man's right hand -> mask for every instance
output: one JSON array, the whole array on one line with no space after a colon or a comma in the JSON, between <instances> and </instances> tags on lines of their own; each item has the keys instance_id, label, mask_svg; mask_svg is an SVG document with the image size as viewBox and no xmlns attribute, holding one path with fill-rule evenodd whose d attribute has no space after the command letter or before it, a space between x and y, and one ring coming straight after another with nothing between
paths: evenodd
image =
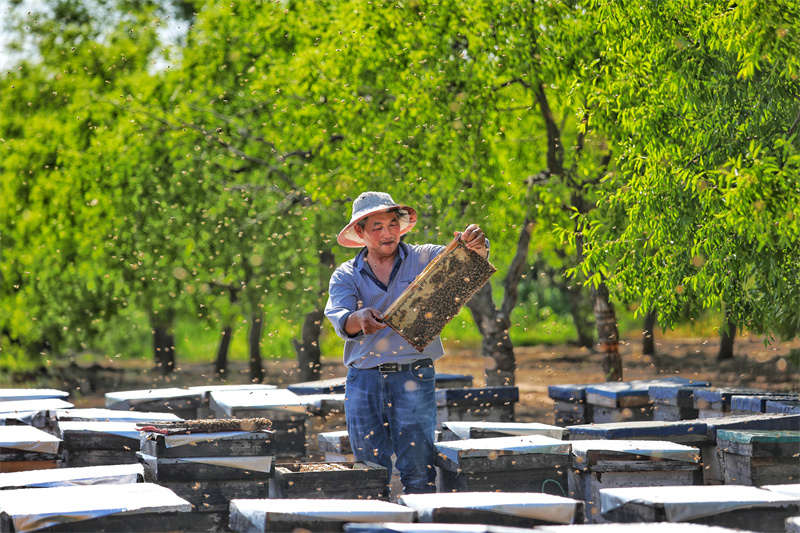
<instances>
[{"instance_id":1,"label":"man's right hand","mask_svg":"<svg viewBox=\"0 0 800 533\"><path fill-rule=\"evenodd\" d=\"M345 329L349 335L354 335L361 331L367 335L372 334L388 326L378 320L381 314L376 308L367 307L353 313L348 317Z\"/></svg>"}]
</instances>

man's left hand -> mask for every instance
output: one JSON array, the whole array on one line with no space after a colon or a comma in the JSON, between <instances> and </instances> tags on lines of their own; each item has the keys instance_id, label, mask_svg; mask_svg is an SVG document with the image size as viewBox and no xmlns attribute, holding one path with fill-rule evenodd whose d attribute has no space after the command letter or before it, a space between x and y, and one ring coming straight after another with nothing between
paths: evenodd
<instances>
[{"instance_id":1,"label":"man's left hand","mask_svg":"<svg viewBox=\"0 0 800 533\"><path fill-rule=\"evenodd\" d=\"M488 251L486 247L486 238L479 226L475 224L470 224L460 236L461 239L469 249L474 251L483 257L488 257ZM458 236L460 232L455 232L454 235Z\"/></svg>"}]
</instances>

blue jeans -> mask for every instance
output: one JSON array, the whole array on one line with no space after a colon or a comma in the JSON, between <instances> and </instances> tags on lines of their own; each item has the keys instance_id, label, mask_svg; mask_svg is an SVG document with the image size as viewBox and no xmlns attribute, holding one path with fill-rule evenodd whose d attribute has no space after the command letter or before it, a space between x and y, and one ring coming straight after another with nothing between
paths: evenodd
<instances>
[{"instance_id":1,"label":"blue jeans","mask_svg":"<svg viewBox=\"0 0 800 533\"><path fill-rule=\"evenodd\" d=\"M385 373L372 369L350 368L347 375L345 397L345 413L351 447L357 460L373 462L385 467L388 473L387 484L391 485L392 455L396 456L395 464L406 494L436 492L434 460L435 449L434 444L437 411L435 397L435 370L433 365L404 371Z\"/></svg>"}]
</instances>

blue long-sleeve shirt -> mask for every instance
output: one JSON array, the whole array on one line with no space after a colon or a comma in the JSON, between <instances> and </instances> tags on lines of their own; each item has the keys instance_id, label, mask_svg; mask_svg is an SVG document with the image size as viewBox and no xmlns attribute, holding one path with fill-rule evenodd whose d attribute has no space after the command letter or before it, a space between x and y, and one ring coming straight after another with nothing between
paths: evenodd
<instances>
[{"instance_id":1,"label":"blue long-sleeve shirt","mask_svg":"<svg viewBox=\"0 0 800 533\"><path fill-rule=\"evenodd\" d=\"M360 368L371 368L383 363L395 362L408 363L427 357L435 360L445 355L441 339L438 335L422 352L418 351L392 329L388 327L368 336L361 332L352 337L343 329L350 314L365 307L372 307L383 313L391 305L425 268L445 248L437 244L411 245L401 242L398 247L398 251L388 285L384 286L374 275L364 260L366 248L362 249L355 257L339 266L332 275L329 286L329 296L324 313L333 326L336 333L345 341L344 354L344 365Z\"/></svg>"}]
</instances>

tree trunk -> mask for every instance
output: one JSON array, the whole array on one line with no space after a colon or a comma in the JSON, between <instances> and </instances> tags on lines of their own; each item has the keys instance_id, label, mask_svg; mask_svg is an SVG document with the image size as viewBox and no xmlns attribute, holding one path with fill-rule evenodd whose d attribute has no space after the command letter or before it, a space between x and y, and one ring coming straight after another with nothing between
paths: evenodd
<instances>
[{"instance_id":1,"label":"tree trunk","mask_svg":"<svg viewBox=\"0 0 800 533\"><path fill-rule=\"evenodd\" d=\"M321 354L319 343L321 328L321 323L324 317L323 309L318 308L313 311L306 314L301 332L301 342L296 339L292 339L292 343L297 356L298 366L298 376L300 381L312 381L320 379L321 371L321 366L320 362Z\"/></svg>"},{"instance_id":2,"label":"tree trunk","mask_svg":"<svg viewBox=\"0 0 800 533\"><path fill-rule=\"evenodd\" d=\"M721 332L720 348L716 360L721 361L733 359L733 350L737 328L737 326L731 319L729 310L726 310L725 315L725 325Z\"/></svg>"},{"instance_id":3,"label":"tree trunk","mask_svg":"<svg viewBox=\"0 0 800 533\"><path fill-rule=\"evenodd\" d=\"M215 364L214 373L217 378L224 381L225 375L227 368L229 348L231 343L232 331L232 326L229 325L224 327L215 360Z\"/></svg>"},{"instance_id":4,"label":"tree trunk","mask_svg":"<svg viewBox=\"0 0 800 533\"><path fill-rule=\"evenodd\" d=\"M304 381L311 381L320 379L321 369L321 351L319 341L322 329L321 325L324 318L324 310L319 307L306 315L304 321L301 332L301 340L292 339L292 343L298 360L299 380ZM331 249L322 249L319 254L320 268L318 297L320 305L328 287L330 275L335 267L335 257Z\"/></svg>"},{"instance_id":5,"label":"tree trunk","mask_svg":"<svg viewBox=\"0 0 800 533\"><path fill-rule=\"evenodd\" d=\"M262 383L264 376L260 347L260 342L263 325L263 313L255 312L251 316L251 321L248 338L249 350L249 360L250 378L253 383Z\"/></svg>"},{"instance_id":6,"label":"tree trunk","mask_svg":"<svg viewBox=\"0 0 800 533\"><path fill-rule=\"evenodd\" d=\"M170 374L174 371L175 361L175 344L174 335L171 330L171 324L159 324L152 325L152 329L154 344L154 358L156 367L161 374L165 376Z\"/></svg>"},{"instance_id":7,"label":"tree trunk","mask_svg":"<svg viewBox=\"0 0 800 533\"><path fill-rule=\"evenodd\" d=\"M598 336L598 345L602 358L602 366L606 381L623 381L623 375L621 359L619 352L619 338L614 307L610 300L608 289L603 281L597 288L593 289L594 311L596 325Z\"/></svg>"},{"instance_id":8,"label":"tree trunk","mask_svg":"<svg viewBox=\"0 0 800 533\"><path fill-rule=\"evenodd\" d=\"M563 287L566 293L571 313L576 329L578 346L589 348L594 348L594 336L592 332L592 327L588 318L588 307L584 295L580 285L574 284L569 286Z\"/></svg>"},{"instance_id":9,"label":"tree trunk","mask_svg":"<svg viewBox=\"0 0 800 533\"><path fill-rule=\"evenodd\" d=\"M514 386L516 365L513 345L508 335L509 319L503 316L497 309L493 300L491 284L487 283L471 298L467 305L470 310L482 336L482 354L484 358L484 378L487 386Z\"/></svg>"},{"instance_id":10,"label":"tree trunk","mask_svg":"<svg viewBox=\"0 0 800 533\"><path fill-rule=\"evenodd\" d=\"M643 355L655 355L655 350L654 336L655 334L655 326L657 318L657 311L652 308L645 316L644 323L642 351Z\"/></svg>"},{"instance_id":11,"label":"tree trunk","mask_svg":"<svg viewBox=\"0 0 800 533\"><path fill-rule=\"evenodd\" d=\"M227 324L223 329L222 335L215 360L215 366L214 375L219 379L224 380L227 369L229 349L232 339L232 324ZM237 300L237 292L232 287L228 286L227 288L231 304L235 304Z\"/></svg>"}]
</instances>

